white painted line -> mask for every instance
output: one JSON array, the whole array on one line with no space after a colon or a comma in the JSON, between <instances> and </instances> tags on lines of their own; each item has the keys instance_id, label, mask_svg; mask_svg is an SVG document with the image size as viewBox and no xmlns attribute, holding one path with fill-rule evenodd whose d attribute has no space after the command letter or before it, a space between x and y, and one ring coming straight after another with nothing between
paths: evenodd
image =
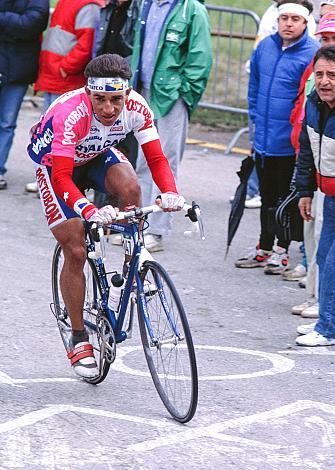
<instances>
[{"instance_id":1,"label":"white painted line","mask_svg":"<svg viewBox=\"0 0 335 470\"><path fill-rule=\"evenodd\" d=\"M212 437L216 437L218 433L235 428L252 425L258 423L264 423L271 420L295 414L305 410L314 409L335 415L335 406L317 402L301 400L281 407L263 412L257 413L253 415L245 416L206 426L202 426L184 431L179 433L166 435L152 440L130 445L125 448L122 452L148 452L160 447L172 445L178 445L182 442L186 442L197 438Z\"/></svg>"},{"instance_id":2,"label":"white painted line","mask_svg":"<svg viewBox=\"0 0 335 470\"><path fill-rule=\"evenodd\" d=\"M56 378L46 378L26 379L13 379L14 384L18 384L37 383L60 383L77 382L81 382L83 381L79 378L60 378L54 377Z\"/></svg>"},{"instance_id":3,"label":"white painted line","mask_svg":"<svg viewBox=\"0 0 335 470\"><path fill-rule=\"evenodd\" d=\"M85 407L79 407L71 405L50 405L42 409L28 413L18 418L13 419L1 424L0 425L0 433L3 433L23 428L34 424L59 414L71 412L87 414L113 419L148 425L169 430L170 429L176 429L176 423L171 422L171 419L165 418L158 420L147 418L116 413L107 411Z\"/></svg>"},{"instance_id":4,"label":"white painted line","mask_svg":"<svg viewBox=\"0 0 335 470\"><path fill-rule=\"evenodd\" d=\"M293 369L296 363L291 359L285 358L277 354L245 349L231 347L227 347L204 345L196 345L194 349L199 350L221 351L230 353L245 354L261 358L269 361L272 363L272 367L268 369L249 373L241 374L206 376L199 376L199 381L209 381L232 380L247 379L273 375L287 372ZM119 348L116 360L112 366L113 370L115 370L132 375L144 377L151 377L149 372L131 368L124 363L124 357L128 354L142 349L142 346L123 346L125 347Z\"/></svg>"},{"instance_id":5,"label":"white painted line","mask_svg":"<svg viewBox=\"0 0 335 470\"><path fill-rule=\"evenodd\" d=\"M319 347L301 347L301 349L297 350L294 349L290 350L286 350L278 351L278 354L309 355L326 355L324 356L331 355L329 356L335 355L335 350L330 350L329 347L321 346Z\"/></svg>"},{"instance_id":6,"label":"white painted line","mask_svg":"<svg viewBox=\"0 0 335 470\"><path fill-rule=\"evenodd\" d=\"M13 386L17 386L15 380L13 379L8 375L1 371L0 372L0 384L4 384Z\"/></svg>"}]
</instances>

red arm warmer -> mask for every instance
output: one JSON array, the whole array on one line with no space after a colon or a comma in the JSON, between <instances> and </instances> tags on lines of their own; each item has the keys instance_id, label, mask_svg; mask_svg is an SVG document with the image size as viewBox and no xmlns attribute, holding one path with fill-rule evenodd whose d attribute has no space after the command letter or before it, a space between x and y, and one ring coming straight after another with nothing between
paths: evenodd
<instances>
[{"instance_id":1,"label":"red arm warmer","mask_svg":"<svg viewBox=\"0 0 335 470\"><path fill-rule=\"evenodd\" d=\"M155 140L147 143L146 143L141 146L149 167L154 181L162 193L171 192L178 193L174 177L167 159L163 152L159 138Z\"/></svg>"},{"instance_id":2,"label":"red arm warmer","mask_svg":"<svg viewBox=\"0 0 335 470\"><path fill-rule=\"evenodd\" d=\"M54 156L53 161L51 179L52 185L58 197L60 197L65 203L69 207L79 213L77 209L74 206L77 201L81 199L87 200L86 198L80 191L74 183L72 179L73 170L74 166L73 159L68 157ZM90 211L96 207L87 201L88 204L84 204L80 215L83 217Z\"/></svg>"}]
</instances>

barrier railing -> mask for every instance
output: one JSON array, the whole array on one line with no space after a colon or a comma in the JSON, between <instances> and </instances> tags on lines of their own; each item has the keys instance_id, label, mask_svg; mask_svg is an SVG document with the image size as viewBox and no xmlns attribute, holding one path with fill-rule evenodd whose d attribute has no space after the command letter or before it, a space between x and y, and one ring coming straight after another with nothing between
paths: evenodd
<instances>
[{"instance_id":1,"label":"barrier railing","mask_svg":"<svg viewBox=\"0 0 335 470\"><path fill-rule=\"evenodd\" d=\"M207 9L210 17L213 53L213 64L207 88L199 105L200 107L222 111L244 114L248 114L247 103L247 91L249 75L247 71L247 65L252 53L260 20L258 15L251 10L207 5ZM249 130L244 128L237 131L224 153L229 153L241 135Z\"/></svg>"}]
</instances>

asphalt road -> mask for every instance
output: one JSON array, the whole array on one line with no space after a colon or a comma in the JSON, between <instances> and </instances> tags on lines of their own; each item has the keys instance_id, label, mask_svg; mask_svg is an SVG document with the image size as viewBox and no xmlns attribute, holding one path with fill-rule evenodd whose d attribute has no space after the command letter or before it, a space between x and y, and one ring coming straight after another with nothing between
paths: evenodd
<instances>
[{"instance_id":1,"label":"asphalt road","mask_svg":"<svg viewBox=\"0 0 335 470\"><path fill-rule=\"evenodd\" d=\"M104 383L94 387L75 378L68 364L54 319L49 309L51 298L50 270L54 241L45 224L38 198L24 192L24 184L33 178L33 167L25 153L29 128L38 116L38 112L26 103L21 112L16 136L8 167L8 190L0 192L0 309L1 313L0 400L0 469L160 469L289 470L293 469L316 470L335 468L335 450L334 348L300 348L295 345L295 329L303 320L290 314L290 307L305 300L305 292L294 283L285 282L278 276L265 276L261 270L237 270L232 262L256 243L259 229L258 210L247 210L229 254L225 261L225 245L229 207L228 199L237 184L236 171L242 158L191 147L186 150L179 187L187 200L197 199L203 209L207 235L205 242L183 237L188 222L179 213L175 217L173 234L165 241L165 251L155 256L171 274L185 305L195 341L200 379L199 407L194 418L188 425L181 425L170 419L158 396L148 375L138 375L146 366L137 330L133 338L119 348L118 357ZM300 257L295 243L291 250L293 263ZM222 134L223 144L228 136Z\"/></svg>"}]
</instances>

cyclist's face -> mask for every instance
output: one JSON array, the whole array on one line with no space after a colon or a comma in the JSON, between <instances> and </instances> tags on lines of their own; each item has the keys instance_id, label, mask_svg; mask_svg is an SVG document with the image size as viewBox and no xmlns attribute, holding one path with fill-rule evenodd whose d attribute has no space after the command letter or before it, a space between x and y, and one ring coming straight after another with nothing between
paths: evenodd
<instances>
[{"instance_id":1,"label":"cyclist's face","mask_svg":"<svg viewBox=\"0 0 335 470\"><path fill-rule=\"evenodd\" d=\"M92 104L93 110L97 117L103 125L108 126L112 126L117 119L121 112L125 104L128 93L129 95L129 90L120 92L92 92L87 89L88 96L89 96Z\"/></svg>"}]
</instances>

